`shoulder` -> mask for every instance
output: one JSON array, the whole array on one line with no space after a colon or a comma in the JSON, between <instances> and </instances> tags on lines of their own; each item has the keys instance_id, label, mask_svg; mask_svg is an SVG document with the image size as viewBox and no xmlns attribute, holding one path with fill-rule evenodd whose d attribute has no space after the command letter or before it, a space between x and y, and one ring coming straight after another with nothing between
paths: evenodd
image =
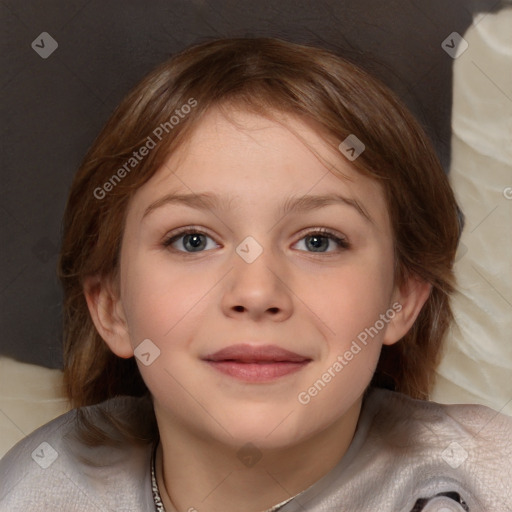
<instances>
[{"instance_id":1,"label":"shoulder","mask_svg":"<svg viewBox=\"0 0 512 512\"><path fill-rule=\"evenodd\" d=\"M369 397L369 406L375 411L374 422L382 428L388 429L390 440L397 436L401 439L400 444L410 441L418 442L418 436L425 435L428 442L434 439L439 442L443 440L472 440L471 445L478 445L504 454L511 453L512 447L512 417L505 415L486 406L473 404L443 404L431 401L413 399L403 394L381 389L373 389Z\"/></svg>"},{"instance_id":2,"label":"shoulder","mask_svg":"<svg viewBox=\"0 0 512 512\"><path fill-rule=\"evenodd\" d=\"M151 495L149 472L151 452L150 445L116 442L97 446L89 445L78 435L80 414L85 414L94 425L114 434L106 419L125 415L131 410L135 415L140 407L140 399L128 397L119 397L94 406L84 408L79 411L75 409L57 418L36 430L15 445L0 461L0 511L59 510L146 510L146 504Z\"/></svg>"},{"instance_id":3,"label":"shoulder","mask_svg":"<svg viewBox=\"0 0 512 512\"><path fill-rule=\"evenodd\" d=\"M377 447L384 453L383 459L387 460L388 474L399 481L407 480L411 487L418 490L417 497L428 495L433 496L438 492L454 491L465 497L470 509L502 510L512 506L512 496L508 491L512 483L512 418L485 406L468 404L452 405L413 399L402 394L376 388L370 392L365 403L370 415L367 442L370 446Z\"/></svg>"}]
</instances>

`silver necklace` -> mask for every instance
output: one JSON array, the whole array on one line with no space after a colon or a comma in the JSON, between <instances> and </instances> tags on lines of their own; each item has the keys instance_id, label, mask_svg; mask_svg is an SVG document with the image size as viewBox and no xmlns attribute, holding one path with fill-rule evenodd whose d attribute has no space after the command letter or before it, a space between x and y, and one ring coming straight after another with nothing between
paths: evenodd
<instances>
[{"instance_id":1,"label":"silver necklace","mask_svg":"<svg viewBox=\"0 0 512 512\"><path fill-rule=\"evenodd\" d=\"M165 512L165 510L160 494L158 486L156 479L156 452L159 442L157 441L154 446L152 453L151 462L151 475L152 489L153 499L155 507L156 512Z\"/></svg>"}]
</instances>

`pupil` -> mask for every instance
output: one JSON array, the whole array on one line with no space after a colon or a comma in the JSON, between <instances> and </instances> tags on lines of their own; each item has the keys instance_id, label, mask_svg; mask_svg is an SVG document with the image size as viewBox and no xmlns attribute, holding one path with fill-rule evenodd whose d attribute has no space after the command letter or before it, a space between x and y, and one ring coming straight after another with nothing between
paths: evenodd
<instances>
[{"instance_id":1,"label":"pupil","mask_svg":"<svg viewBox=\"0 0 512 512\"><path fill-rule=\"evenodd\" d=\"M329 242L328 241L325 237L313 235L309 237L308 237L311 242L307 245L311 245L316 252L325 252L323 251L327 248L325 244Z\"/></svg>"},{"instance_id":2,"label":"pupil","mask_svg":"<svg viewBox=\"0 0 512 512\"><path fill-rule=\"evenodd\" d=\"M192 248L195 249L202 248L203 245L204 247L204 244L200 237L203 235L195 234L186 234L185 237L184 241L185 245L189 242Z\"/></svg>"}]
</instances>

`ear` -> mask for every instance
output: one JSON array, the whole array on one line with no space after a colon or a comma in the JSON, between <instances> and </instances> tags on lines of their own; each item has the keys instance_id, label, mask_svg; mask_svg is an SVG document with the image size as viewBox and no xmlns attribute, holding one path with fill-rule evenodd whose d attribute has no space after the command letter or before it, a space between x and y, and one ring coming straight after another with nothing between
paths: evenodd
<instances>
[{"instance_id":1,"label":"ear","mask_svg":"<svg viewBox=\"0 0 512 512\"><path fill-rule=\"evenodd\" d=\"M101 278L97 276L91 276L84 279L83 289L89 310L94 324L99 334L107 344L113 353L122 358L131 358L134 354L129 337L127 324L124 312L117 288L112 282L112 278Z\"/></svg>"},{"instance_id":2,"label":"ear","mask_svg":"<svg viewBox=\"0 0 512 512\"><path fill-rule=\"evenodd\" d=\"M395 287L391 304L396 314L387 326L383 342L384 345L391 345L399 341L402 337L406 335L414 323L431 292L432 285L415 275L410 275L400 287Z\"/></svg>"}]
</instances>

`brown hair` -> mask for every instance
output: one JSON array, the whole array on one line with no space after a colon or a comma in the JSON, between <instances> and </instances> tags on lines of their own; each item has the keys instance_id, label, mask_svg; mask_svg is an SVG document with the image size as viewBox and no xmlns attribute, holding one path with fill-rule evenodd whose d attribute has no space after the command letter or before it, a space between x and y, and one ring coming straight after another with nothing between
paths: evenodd
<instances>
[{"instance_id":1,"label":"brown hair","mask_svg":"<svg viewBox=\"0 0 512 512\"><path fill-rule=\"evenodd\" d=\"M402 392L414 398L427 398L432 388L434 372L439 360L443 336L452 319L449 297L455 286L452 267L460 231L455 199L432 145L416 120L384 85L353 64L329 51L270 38L237 38L213 40L188 48L161 65L144 79L119 105L89 150L72 184L63 222L63 239L58 271L64 293L64 376L68 394L73 406L91 405L117 395L149 395L133 358L123 360L112 353L97 332L89 314L83 291L84 277L94 275L105 277L117 276L120 247L128 201L140 186L148 181L169 155L187 136L211 107L234 103L242 108L271 117L273 112L289 113L318 124L335 147L350 134L355 134L367 148L352 164L358 171L379 181L385 194L394 236L397 285L412 273L432 284L431 293L411 330L399 343L384 346L372 384ZM163 126L161 141L129 172L126 164L136 150L155 137L155 128ZM188 113L171 125L170 120L178 111ZM123 180L112 181L116 172Z\"/></svg>"}]
</instances>

